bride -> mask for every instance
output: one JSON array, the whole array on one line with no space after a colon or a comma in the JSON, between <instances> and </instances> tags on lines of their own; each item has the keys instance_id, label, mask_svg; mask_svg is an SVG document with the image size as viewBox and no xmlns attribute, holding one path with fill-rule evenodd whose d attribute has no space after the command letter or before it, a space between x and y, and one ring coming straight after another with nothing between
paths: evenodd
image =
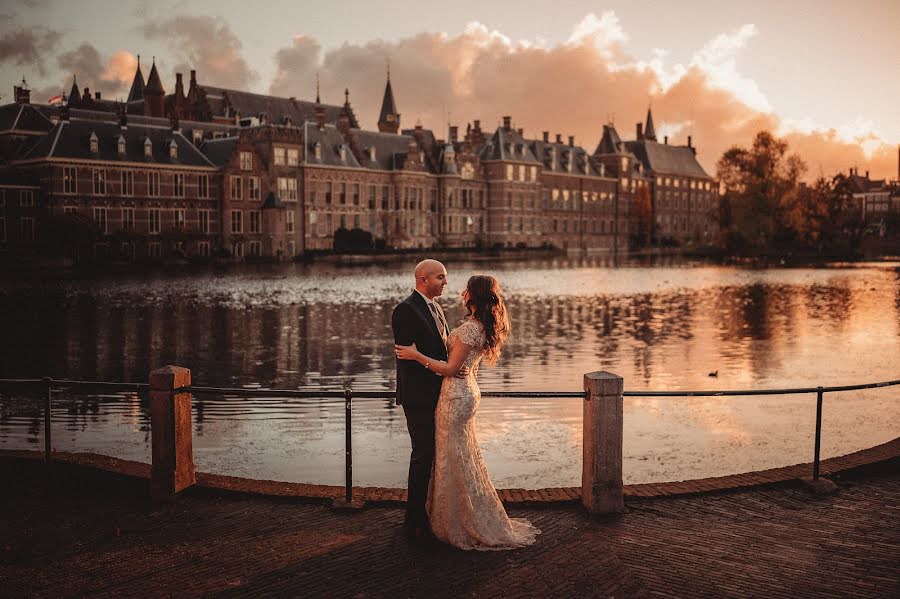
<instances>
[{"instance_id":1,"label":"bride","mask_svg":"<svg viewBox=\"0 0 900 599\"><path fill-rule=\"evenodd\" d=\"M415 344L409 346L395 345L399 359L416 360L427 368L444 377L435 414L435 459L429 491L429 522L433 533L438 539L462 549L491 550L509 549L531 545L540 532L528 520L508 517L492 483L475 436L474 419L480 400L480 391L476 381L477 369L483 358L490 364L495 364L511 329L498 282L489 275L475 275L470 278L461 296L468 315L461 325L452 331L447 338L449 357L447 362L427 357L417 351ZM462 370L467 375L461 379L453 376Z\"/></svg>"}]
</instances>

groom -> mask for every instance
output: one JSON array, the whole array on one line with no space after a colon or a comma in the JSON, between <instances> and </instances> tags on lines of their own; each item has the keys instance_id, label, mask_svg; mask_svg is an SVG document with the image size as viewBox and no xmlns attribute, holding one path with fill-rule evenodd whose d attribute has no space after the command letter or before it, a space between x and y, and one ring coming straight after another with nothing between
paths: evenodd
<instances>
[{"instance_id":1,"label":"groom","mask_svg":"<svg viewBox=\"0 0 900 599\"><path fill-rule=\"evenodd\" d=\"M397 360L396 403L403 406L412 447L408 479L408 496L404 526L411 537L421 539L430 537L426 507L428 488L434 456L435 432L434 414L443 378L413 360ZM420 353L437 360L448 360L446 341L449 330L443 311L433 298L441 295L447 283L447 271L442 263L427 258L415 267L415 290L393 310L392 327L395 344L408 345L415 343Z\"/></svg>"}]
</instances>

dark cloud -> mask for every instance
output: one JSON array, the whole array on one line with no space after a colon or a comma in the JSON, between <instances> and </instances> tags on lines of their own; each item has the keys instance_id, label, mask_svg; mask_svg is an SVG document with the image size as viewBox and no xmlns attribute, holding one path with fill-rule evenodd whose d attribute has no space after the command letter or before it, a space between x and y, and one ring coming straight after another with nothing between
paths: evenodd
<instances>
[{"instance_id":1,"label":"dark cloud","mask_svg":"<svg viewBox=\"0 0 900 599\"><path fill-rule=\"evenodd\" d=\"M240 89L250 89L257 78L242 55L242 43L223 19L206 16L178 15L157 23L147 23L138 29L149 39L164 39L176 56L173 72L185 72L195 68L202 83Z\"/></svg>"},{"instance_id":2,"label":"dark cloud","mask_svg":"<svg viewBox=\"0 0 900 599\"><path fill-rule=\"evenodd\" d=\"M65 86L66 92L70 89L73 75L77 76L78 84L82 92L85 87L89 87L92 93L100 90L103 96L110 98L122 97L127 93L134 71L135 59L129 53L122 51L115 53L109 58L104 58L94 46L86 42L75 49L66 52L58 56L57 61L58 66L66 73L65 78L67 82Z\"/></svg>"},{"instance_id":3,"label":"dark cloud","mask_svg":"<svg viewBox=\"0 0 900 599\"><path fill-rule=\"evenodd\" d=\"M58 43L61 36L60 31L38 26L26 27L21 26L0 35L0 61L18 65L35 67L41 76L46 75L45 57Z\"/></svg>"}]
</instances>

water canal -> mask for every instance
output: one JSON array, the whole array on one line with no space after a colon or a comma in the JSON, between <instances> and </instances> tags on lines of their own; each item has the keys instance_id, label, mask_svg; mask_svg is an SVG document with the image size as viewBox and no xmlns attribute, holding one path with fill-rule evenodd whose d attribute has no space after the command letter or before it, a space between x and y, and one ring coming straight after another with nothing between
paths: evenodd
<instances>
[{"instance_id":1,"label":"water canal","mask_svg":"<svg viewBox=\"0 0 900 599\"><path fill-rule=\"evenodd\" d=\"M452 322L462 317L457 294L470 274L483 271L498 276L505 290L515 332L497 368L482 368L479 381L483 390L580 390L583 372L605 369L623 376L628 391L800 387L900 379L900 263L835 264L817 268L752 269L671 259L613 264L607 259L558 259L521 262L447 261L451 284L441 301ZM150 369L172 363L190 367L197 385L307 389L392 389L394 372L390 332L390 309L412 288L411 265L357 266L282 264L53 280L6 280L0 290L0 377L45 377L144 382ZM626 483L678 480L768 468L811 460L815 396L774 396L755 398L626 398L624 464ZM331 484L343 481L343 402L199 397L194 400L194 452L198 469L237 476ZM497 486L530 488L579 485L581 462L581 400L483 399L478 416L478 431L488 465ZM87 451L150 462L149 413L136 395L59 396L54 409L54 445L61 450ZM900 435L900 388L825 395L822 456L829 457L878 444ZM354 468L356 485L404 486L409 448L402 411L386 400L355 401ZM40 403L7 396L0 398L0 449L39 448L42 438Z\"/></svg>"}]
</instances>

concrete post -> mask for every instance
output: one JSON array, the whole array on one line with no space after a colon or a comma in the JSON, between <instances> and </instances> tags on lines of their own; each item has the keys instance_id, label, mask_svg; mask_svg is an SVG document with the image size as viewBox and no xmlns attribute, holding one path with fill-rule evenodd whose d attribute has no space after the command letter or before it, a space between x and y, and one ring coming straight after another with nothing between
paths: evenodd
<instances>
[{"instance_id":1,"label":"concrete post","mask_svg":"<svg viewBox=\"0 0 900 599\"><path fill-rule=\"evenodd\" d=\"M604 514L624 512L622 463L623 455L623 378L608 372L598 371L584 374L584 388L586 393L583 412L583 454L582 503L590 514Z\"/></svg>"},{"instance_id":2,"label":"concrete post","mask_svg":"<svg viewBox=\"0 0 900 599\"><path fill-rule=\"evenodd\" d=\"M176 493L196 482L195 469L192 457L191 400L191 393L175 393L176 389L191 386L191 374L189 369L176 366L167 366L150 372L150 393L152 448L151 497L156 500L165 501L173 501Z\"/></svg>"}]
</instances>

